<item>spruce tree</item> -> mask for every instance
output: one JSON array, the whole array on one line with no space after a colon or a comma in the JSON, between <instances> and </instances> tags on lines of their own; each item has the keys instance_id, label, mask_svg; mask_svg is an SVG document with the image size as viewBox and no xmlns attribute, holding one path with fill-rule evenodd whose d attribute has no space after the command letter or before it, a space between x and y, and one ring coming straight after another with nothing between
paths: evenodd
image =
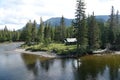
<instances>
[{"instance_id":1,"label":"spruce tree","mask_svg":"<svg viewBox=\"0 0 120 80\"><path fill-rule=\"evenodd\" d=\"M94 12L92 16L88 18L88 39L89 49L92 50L98 49L100 46L100 33L99 32L100 30L98 26L97 22L95 18L94 14Z\"/></svg>"},{"instance_id":2,"label":"spruce tree","mask_svg":"<svg viewBox=\"0 0 120 80\"><path fill-rule=\"evenodd\" d=\"M118 49L116 50L120 49L120 22L119 15L119 11L117 10L115 17L115 31L116 35L115 44L114 43L115 47L116 48Z\"/></svg>"},{"instance_id":3,"label":"spruce tree","mask_svg":"<svg viewBox=\"0 0 120 80\"><path fill-rule=\"evenodd\" d=\"M37 33L36 24L37 24L35 20L34 21L32 27L31 33L32 33L31 37L32 35L32 42L35 42L36 41Z\"/></svg>"},{"instance_id":4,"label":"spruce tree","mask_svg":"<svg viewBox=\"0 0 120 80\"><path fill-rule=\"evenodd\" d=\"M84 6L85 7L84 1L82 0L77 0L77 7L76 11L75 15L76 13L75 18L76 16L75 20L74 25L76 29L75 33L77 34L75 34L77 41L77 53L85 53L86 51L88 42L87 38L87 34L86 21L85 10Z\"/></svg>"},{"instance_id":5,"label":"spruce tree","mask_svg":"<svg viewBox=\"0 0 120 80\"><path fill-rule=\"evenodd\" d=\"M114 11L114 7L112 5L111 13L109 21L109 32L108 39L110 44L113 44L115 40L115 18Z\"/></svg>"},{"instance_id":6,"label":"spruce tree","mask_svg":"<svg viewBox=\"0 0 120 80\"><path fill-rule=\"evenodd\" d=\"M40 18L40 24L38 30L37 36L38 40L38 42L41 42L39 43L43 42L44 38L44 21L43 23L42 18Z\"/></svg>"},{"instance_id":7,"label":"spruce tree","mask_svg":"<svg viewBox=\"0 0 120 80\"><path fill-rule=\"evenodd\" d=\"M47 23L45 24L44 35L44 39L46 39L51 40L51 28L49 23Z\"/></svg>"},{"instance_id":8,"label":"spruce tree","mask_svg":"<svg viewBox=\"0 0 120 80\"><path fill-rule=\"evenodd\" d=\"M97 19L97 24L98 24L100 31L99 29L100 33L99 31L100 35L100 46L102 49L106 48L106 44L108 43L108 28L106 24L105 26L105 22L103 20L99 20L99 22Z\"/></svg>"},{"instance_id":9,"label":"spruce tree","mask_svg":"<svg viewBox=\"0 0 120 80\"><path fill-rule=\"evenodd\" d=\"M47 45L51 42L51 30L50 23L46 23L45 25L44 34L44 44Z\"/></svg>"},{"instance_id":10,"label":"spruce tree","mask_svg":"<svg viewBox=\"0 0 120 80\"><path fill-rule=\"evenodd\" d=\"M32 31L32 26L31 19L26 25L25 29L25 33L26 39L25 40L26 44L30 45L30 44L32 40L32 36L31 29Z\"/></svg>"},{"instance_id":11,"label":"spruce tree","mask_svg":"<svg viewBox=\"0 0 120 80\"><path fill-rule=\"evenodd\" d=\"M72 26L68 27L66 29L66 37L69 38L73 38L74 36L74 27Z\"/></svg>"},{"instance_id":12,"label":"spruce tree","mask_svg":"<svg viewBox=\"0 0 120 80\"><path fill-rule=\"evenodd\" d=\"M60 42L60 38L61 40L60 35L60 26L55 26L55 31L54 32L55 36L54 34L54 39L56 42Z\"/></svg>"},{"instance_id":13,"label":"spruce tree","mask_svg":"<svg viewBox=\"0 0 120 80\"><path fill-rule=\"evenodd\" d=\"M53 27L51 27L51 40L54 41L54 35L55 37L54 31L55 33L55 28Z\"/></svg>"},{"instance_id":14,"label":"spruce tree","mask_svg":"<svg viewBox=\"0 0 120 80\"><path fill-rule=\"evenodd\" d=\"M4 39L3 37L4 41L6 41L8 40L8 30L6 24L5 27L3 31L4 35Z\"/></svg>"},{"instance_id":15,"label":"spruce tree","mask_svg":"<svg viewBox=\"0 0 120 80\"><path fill-rule=\"evenodd\" d=\"M60 40L63 41L66 36L64 35L66 35L65 32L66 32L65 23L64 17L62 15L60 22Z\"/></svg>"},{"instance_id":16,"label":"spruce tree","mask_svg":"<svg viewBox=\"0 0 120 80\"><path fill-rule=\"evenodd\" d=\"M115 16L115 30L116 36L119 35L120 31L120 25L119 27L120 24L119 13L118 9Z\"/></svg>"}]
</instances>

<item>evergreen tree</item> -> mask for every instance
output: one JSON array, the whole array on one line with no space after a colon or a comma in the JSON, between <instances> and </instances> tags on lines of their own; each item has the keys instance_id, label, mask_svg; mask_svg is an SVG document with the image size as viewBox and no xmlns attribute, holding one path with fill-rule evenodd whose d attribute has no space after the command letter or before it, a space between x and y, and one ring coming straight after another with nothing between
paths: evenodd
<instances>
[{"instance_id":1,"label":"evergreen tree","mask_svg":"<svg viewBox=\"0 0 120 80\"><path fill-rule=\"evenodd\" d=\"M71 24L71 26L66 28L66 37L69 38L73 38L74 36L74 28Z\"/></svg>"},{"instance_id":2,"label":"evergreen tree","mask_svg":"<svg viewBox=\"0 0 120 80\"><path fill-rule=\"evenodd\" d=\"M32 26L32 32L31 30L32 36L32 42L35 42L37 37L37 33L36 24L37 24L35 20L34 21L34 22Z\"/></svg>"},{"instance_id":3,"label":"evergreen tree","mask_svg":"<svg viewBox=\"0 0 120 80\"><path fill-rule=\"evenodd\" d=\"M87 31L86 24L85 11L84 5L85 7L85 5L83 0L77 0L77 7L76 11L75 15L76 13L75 18L76 16L75 20L74 25L76 29L76 35L75 33L77 40L77 53L81 52L79 53L85 53L87 48L88 41L87 38Z\"/></svg>"},{"instance_id":4,"label":"evergreen tree","mask_svg":"<svg viewBox=\"0 0 120 80\"><path fill-rule=\"evenodd\" d=\"M25 29L25 33L26 39L25 40L26 44L28 44L29 45L32 40L32 32L31 34L32 30L32 26L31 19L26 25Z\"/></svg>"},{"instance_id":5,"label":"evergreen tree","mask_svg":"<svg viewBox=\"0 0 120 80\"><path fill-rule=\"evenodd\" d=\"M51 41L51 26L49 22L47 26L48 26L48 31L47 29L48 33L47 31L47 37L50 43Z\"/></svg>"},{"instance_id":6,"label":"evergreen tree","mask_svg":"<svg viewBox=\"0 0 120 80\"><path fill-rule=\"evenodd\" d=\"M120 21L119 16L119 12L118 10L115 16L115 29L116 37L114 45L117 50L119 50L120 46L119 42L120 44Z\"/></svg>"},{"instance_id":7,"label":"evergreen tree","mask_svg":"<svg viewBox=\"0 0 120 80\"><path fill-rule=\"evenodd\" d=\"M119 28L120 23L119 20L120 22L119 17L119 11L117 10L115 17L115 31L116 35L115 33L116 36L119 35L120 31L120 26Z\"/></svg>"},{"instance_id":8,"label":"evergreen tree","mask_svg":"<svg viewBox=\"0 0 120 80\"><path fill-rule=\"evenodd\" d=\"M27 32L26 33L27 29L26 26L21 30L21 34L20 34L20 41L26 41ZM27 24L26 24L27 25Z\"/></svg>"},{"instance_id":9,"label":"evergreen tree","mask_svg":"<svg viewBox=\"0 0 120 80\"><path fill-rule=\"evenodd\" d=\"M60 22L60 40L63 41L66 36L65 37L66 33L65 35L66 31L66 30L64 18L62 15Z\"/></svg>"},{"instance_id":10,"label":"evergreen tree","mask_svg":"<svg viewBox=\"0 0 120 80\"><path fill-rule=\"evenodd\" d=\"M119 11L117 10L115 17L116 26L118 29L120 24L119 23L120 20L119 19Z\"/></svg>"},{"instance_id":11,"label":"evergreen tree","mask_svg":"<svg viewBox=\"0 0 120 80\"><path fill-rule=\"evenodd\" d=\"M11 41L18 41L20 36L20 35L19 31L14 31L16 30L10 31L6 28L8 27L6 25L5 28L2 30L0 30L0 42Z\"/></svg>"},{"instance_id":12,"label":"evergreen tree","mask_svg":"<svg viewBox=\"0 0 120 80\"><path fill-rule=\"evenodd\" d=\"M45 43L49 44L51 41L51 30L50 23L46 23L44 31L44 37Z\"/></svg>"},{"instance_id":13,"label":"evergreen tree","mask_svg":"<svg viewBox=\"0 0 120 80\"><path fill-rule=\"evenodd\" d=\"M8 41L8 30L6 25L3 32L4 39L3 37L4 41Z\"/></svg>"},{"instance_id":14,"label":"evergreen tree","mask_svg":"<svg viewBox=\"0 0 120 80\"><path fill-rule=\"evenodd\" d=\"M60 26L55 26L55 31L54 32L55 36L54 34L54 40L58 42L60 42L60 38L61 40L60 35Z\"/></svg>"},{"instance_id":15,"label":"evergreen tree","mask_svg":"<svg viewBox=\"0 0 120 80\"><path fill-rule=\"evenodd\" d=\"M97 23L99 27L100 31L99 29L100 33L100 46L102 49L106 48L106 44L108 43L108 26L106 25L105 24L103 20L99 20L101 21L97 21Z\"/></svg>"},{"instance_id":16,"label":"evergreen tree","mask_svg":"<svg viewBox=\"0 0 120 80\"><path fill-rule=\"evenodd\" d=\"M54 41L54 39L55 33L54 35L55 31L54 27L51 27L51 40Z\"/></svg>"},{"instance_id":17,"label":"evergreen tree","mask_svg":"<svg viewBox=\"0 0 120 80\"><path fill-rule=\"evenodd\" d=\"M40 25L38 29L37 38L38 38L38 42L43 42L44 36L44 24L42 20L42 18L40 18Z\"/></svg>"},{"instance_id":18,"label":"evergreen tree","mask_svg":"<svg viewBox=\"0 0 120 80\"><path fill-rule=\"evenodd\" d=\"M12 41L19 41L20 34L19 31L15 31L15 28L12 32Z\"/></svg>"},{"instance_id":19,"label":"evergreen tree","mask_svg":"<svg viewBox=\"0 0 120 80\"><path fill-rule=\"evenodd\" d=\"M100 33L99 32L100 30L98 26L97 22L95 18L94 14L94 12L92 16L88 18L88 39L89 49L92 50L98 49L100 46Z\"/></svg>"},{"instance_id":20,"label":"evergreen tree","mask_svg":"<svg viewBox=\"0 0 120 80\"><path fill-rule=\"evenodd\" d=\"M114 7L112 5L111 16L110 14L109 25L109 32L108 39L110 44L113 44L115 40L116 36L115 38L115 18L114 11Z\"/></svg>"}]
</instances>

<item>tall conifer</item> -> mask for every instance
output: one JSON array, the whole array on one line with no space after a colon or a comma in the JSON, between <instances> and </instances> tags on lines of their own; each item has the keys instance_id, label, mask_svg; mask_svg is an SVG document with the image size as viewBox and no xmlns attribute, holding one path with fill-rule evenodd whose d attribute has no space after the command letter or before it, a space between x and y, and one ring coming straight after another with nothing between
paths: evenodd
<instances>
[{"instance_id":1,"label":"tall conifer","mask_svg":"<svg viewBox=\"0 0 120 80\"><path fill-rule=\"evenodd\" d=\"M74 25L76 29L76 30L75 33L76 31L77 45L77 53L85 53L86 51L88 42L87 37L87 33L86 22L85 9L85 5L83 0L77 0L77 7L75 15L76 13L75 18L75 20Z\"/></svg>"}]
</instances>

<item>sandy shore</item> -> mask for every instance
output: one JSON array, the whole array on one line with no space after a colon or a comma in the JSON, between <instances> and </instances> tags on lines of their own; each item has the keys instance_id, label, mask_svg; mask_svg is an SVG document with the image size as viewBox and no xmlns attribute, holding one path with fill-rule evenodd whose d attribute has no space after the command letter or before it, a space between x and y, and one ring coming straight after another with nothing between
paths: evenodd
<instances>
[{"instance_id":1,"label":"sandy shore","mask_svg":"<svg viewBox=\"0 0 120 80\"><path fill-rule=\"evenodd\" d=\"M59 56L54 53L43 51L35 51L37 52L26 51L25 49L21 49L20 48L13 50L20 53L28 54L32 54L41 56L51 58L60 58L60 56ZM116 51L113 53L109 53L112 55L120 55L120 51ZM105 55L107 54L103 54L97 53L99 54L93 54L99 56Z\"/></svg>"},{"instance_id":2,"label":"sandy shore","mask_svg":"<svg viewBox=\"0 0 120 80\"><path fill-rule=\"evenodd\" d=\"M105 53L107 54L102 53L100 54L101 53L93 54L99 56L110 55L120 55L120 51L115 51L111 53Z\"/></svg>"},{"instance_id":3,"label":"sandy shore","mask_svg":"<svg viewBox=\"0 0 120 80\"><path fill-rule=\"evenodd\" d=\"M118 54L120 55L120 51L116 51L113 53Z\"/></svg>"},{"instance_id":4,"label":"sandy shore","mask_svg":"<svg viewBox=\"0 0 120 80\"><path fill-rule=\"evenodd\" d=\"M29 54L33 54L45 57L54 58L59 57L54 53L47 52L41 51L34 52L28 51L27 51L24 49L16 49L15 51L22 53Z\"/></svg>"}]
</instances>

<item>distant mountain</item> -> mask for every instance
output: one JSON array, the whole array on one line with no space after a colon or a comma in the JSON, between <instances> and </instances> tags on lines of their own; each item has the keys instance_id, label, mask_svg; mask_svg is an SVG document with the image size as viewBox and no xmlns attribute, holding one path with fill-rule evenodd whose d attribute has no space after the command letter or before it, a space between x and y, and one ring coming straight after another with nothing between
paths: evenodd
<instances>
[{"instance_id":1,"label":"distant mountain","mask_svg":"<svg viewBox=\"0 0 120 80\"><path fill-rule=\"evenodd\" d=\"M94 17L99 20L103 20L105 22L109 19L109 15L98 15Z\"/></svg>"},{"instance_id":2,"label":"distant mountain","mask_svg":"<svg viewBox=\"0 0 120 80\"><path fill-rule=\"evenodd\" d=\"M54 17L56 18L51 18L45 21L44 23L50 23L52 27L53 26L58 25L56 26L60 25L60 23L61 17ZM94 17L98 20L101 20L105 22L109 19L109 15L98 15ZM65 22L66 26L70 26L73 19L64 18L65 20Z\"/></svg>"},{"instance_id":3,"label":"distant mountain","mask_svg":"<svg viewBox=\"0 0 120 80\"><path fill-rule=\"evenodd\" d=\"M53 17L55 18L51 18L43 22L46 23L50 23L52 27L53 26L59 26L60 24L61 17ZM109 18L109 15L98 15L94 17L97 18L95 19L106 22ZM73 19L64 18L65 20L65 22L66 26L70 26ZM39 25L39 24L37 24L36 26L38 29Z\"/></svg>"},{"instance_id":4,"label":"distant mountain","mask_svg":"<svg viewBox=\"0 0 120 80\"><path fill-rule=\"evenodd\" d=\"M54 17L56 18L51 18L45 21L44 23L50 23L52 27L53 26L59 26L60 24L61 17ZM73 19L64 18L65 22L66 27L67 26L70 26Z\"/></svg>"}]
</instances>

